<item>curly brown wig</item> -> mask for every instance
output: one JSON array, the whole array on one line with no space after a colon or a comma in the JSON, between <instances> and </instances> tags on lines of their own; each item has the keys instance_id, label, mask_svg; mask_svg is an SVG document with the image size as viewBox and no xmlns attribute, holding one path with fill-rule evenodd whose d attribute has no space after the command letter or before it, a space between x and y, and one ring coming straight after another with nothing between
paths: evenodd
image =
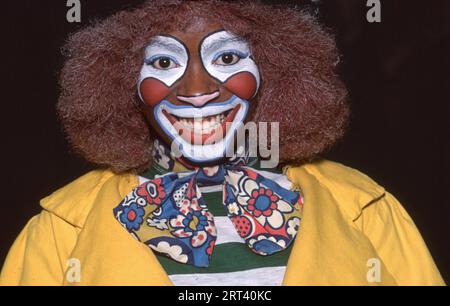
<instances>
[{"instance_id":1,"label":"curly brown wig","mask_svg":"<svg viewBox=\"0 0 450 306\"><path fill-rule=\"evenodd\" d=\"M60 76L61 94L57 109L63 126L74 149L90 162L110 167L117 172L145 169L151 162L152 134L137 103L136 83L143 60L143 49L154 35L186 29L194 16L217 21L227 30L243 37L249 41L262 75L262 87L257 98L258 104L253 120L257 122L280 122L280 156L283 162L296 162L310 159L334 143L343 135L349 113L346 97L347 91L335 73L338 56L334 38L324 31L314 18L300 10L284 6L273 6L254 1L231 1L207 0L203 1L153 0L133 9L121 11L103 21L91 25L72 35L64 48L67 59Z\"/></svg>"}]
</instances>

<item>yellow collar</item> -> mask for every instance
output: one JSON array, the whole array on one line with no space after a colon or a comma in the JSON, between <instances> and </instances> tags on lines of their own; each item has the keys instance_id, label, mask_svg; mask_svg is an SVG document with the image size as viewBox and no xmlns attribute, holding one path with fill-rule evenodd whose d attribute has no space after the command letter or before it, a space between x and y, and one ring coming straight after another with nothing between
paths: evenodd
<instances>
[{"instance_id":1,"label":"yellow collar","mask_svg":"<svg viewBox=\"0 0 450 306\"><path fill-rule=\"evenodd\" d=\"M365 206L384 196L385 190L358 171L325 160L298 167L287 167L286 173L295 186L301 187L306 202L300 233L295 242L287 267L284 285L301 285L310 284L325 285L342 284L344 277L347 285L366 284L367 260L378 257L368 238L353 224ZM172 283L154 255L147 246L133 239L114 218L112 210L128 193L138 185L138 177L134 174L115 174L110 171L99 170L88 174L41 201L41 206L79 229L78 239L70 257L79 259L81 263L81 285L171 285ZM393 279L382 265L383 280L385 284L394 284Z\"/></svg>"}]
</instances>

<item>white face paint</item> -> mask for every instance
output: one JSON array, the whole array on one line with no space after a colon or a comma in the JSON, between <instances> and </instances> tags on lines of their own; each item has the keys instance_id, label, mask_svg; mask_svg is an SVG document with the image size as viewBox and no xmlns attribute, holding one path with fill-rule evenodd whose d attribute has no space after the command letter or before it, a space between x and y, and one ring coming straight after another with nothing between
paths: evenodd
<instances>
[{"instance_id":1,"label":"white face paint","mask_svg":"<svg viewBox=\"0 0 450 306\"><path fill-rule=\"evenodd\" d=\"M184 157L194 163L210 162L220 159L224 157L228 148L233 140L237 129L241 127L244 121L248 111L248 102L234 96L230 100L205 106L201 108L195 108L188 106L173 105L168 101L163 101L154 108L154 114L157 121L167 135L173 140L172 149L176 148L176 151L181 152ZM227 124L229 131L225 133L225 137L211 144L196 145L185 139L179 134L179 129L172 123L164 112L176 117L185 120L196 118L204 119L210 117L219 116L222 114L230 112L239 106L239 111L231 118ZM194 131L194 127L183 126L184 131ZM226 120L225 117L221 120Z\"/></svg>"},{"instance_id":2,"label":"white face paint","mask_svg":"<svg viewBox=\"0 0 450 306\"><path fill-rule=\"evenodd\" d=\"M145 50L145 57L144 64L141 70L138 85L139 89L141 84L146 78L154 78L164 83L167 87L171 87L175 82L182 78L187 68L189 60L188 52L185 46L181 42L174 38L169 36L155 36ZM159 61L162 59L167 59L170 63L170 67L162 70Z\"/></svg>"},{"instance_id":3,"label":"white face paint","mask_svg":"<svg viewBox=\"0 0 450 306\"><path fill-rule=\"evenodd\" d=\"M252 57L250 46L246 40L231 33L226 31L221 31L212 34L204 39L201 46L201 56L204 67L212 77L218 80L222 83L226 83L226 81L235 75L242 72L249 72L255 77L257 84L256 94L260 85L260 74L256 64ZM231 64L224 63L222 57L225 55L231 56L236 63L229 65Z\"/></svg>"},{"instance_id":4,"label":"white face paint","mask_svg":"<svg viewBox=\"0 0 450 306\"><path fill-rule=\"evenodd\" d=\"M244 39L225 31L219 31L208 36L201 42L200 49L201 61L207 73L234 94L228 101L217 101L197 108L191 105L175 105L164 98L154 104L149 103L153 108L153 116L166 135L172 139L172 148L176 147L185 158L195 163L211 162L224 157L238 129L244 122L249 109L249 103L247 98L239 98L244 96L228 88L226 82L239 73L246 72L250 73L255 79L247 87L252 89L248 97L256 94L260 85L260 75L256 64L252 58L249 43ZM189 64L189 53L184 44L173 37L160 35L154 38L145 50L145 63L142 68L138 85L139 89L144 80L151 78L161 81L168 89L183 78ZM227 131L222 139L218 139L211 143L207 142L200 144L190 139L186 139L186 135L198 135L203 136L220 135L223 130ZM160 59L163 59L166 67L161 67ZM142 95L139 91L142 100Z\"/></svg>"}]
</instances>

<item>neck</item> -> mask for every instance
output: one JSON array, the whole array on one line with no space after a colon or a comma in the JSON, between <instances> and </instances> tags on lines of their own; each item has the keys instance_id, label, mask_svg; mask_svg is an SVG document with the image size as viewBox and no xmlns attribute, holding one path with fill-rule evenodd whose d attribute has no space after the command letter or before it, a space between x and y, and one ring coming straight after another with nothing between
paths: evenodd
<instances>
[{"instance_id":1,"label":"neck","mask_svg":"<svg viewBox=\"0 0 450 306\"><path fill-rule=\"evenodd\" d=\"M213 163L195 164L191 163L184 158L175 158L171 152L169 146L168 146L159 140L155 140L153 151L153 168L162 174L171 172L194 171L203 168L209 168L222 165L243 166L254 166L258 160L256 157L250 157L249 150L241 146L234 154L231 158L224 158Z\"/></svg>"}]
</instances>

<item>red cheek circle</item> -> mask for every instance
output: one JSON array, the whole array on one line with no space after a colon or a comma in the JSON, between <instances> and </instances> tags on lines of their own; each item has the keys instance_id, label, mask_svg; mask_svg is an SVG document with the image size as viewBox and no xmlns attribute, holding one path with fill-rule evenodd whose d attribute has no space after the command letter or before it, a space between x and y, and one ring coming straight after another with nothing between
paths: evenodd
<instances>
[{"instance_id":1,"label":"red cheek circle","mask_svg":"<svg viewBox=\"0 0 450 306\"><path fill-rule=\"evenodd\" d=\"M244 100L248 100L253 97L256 93L257 87L257 81L253 74L249 72L242 72L235 75L229 79L224 83L224 87L235 94L240 98Z\"/></svg>"},{"instance_id":2,"label":"red cheek circle","mask_svg":"<svg viewBox=\"0 0 450 306\"><path fill-rule=\"evenodd\" d=\"M148 78L143 81L140 86L139 90L143 100L147 105L154 106L161 102L164 98L168 96L170 92L170 88L166 86L163 82L153 78Z\"/></svg>"}]
</instances>

